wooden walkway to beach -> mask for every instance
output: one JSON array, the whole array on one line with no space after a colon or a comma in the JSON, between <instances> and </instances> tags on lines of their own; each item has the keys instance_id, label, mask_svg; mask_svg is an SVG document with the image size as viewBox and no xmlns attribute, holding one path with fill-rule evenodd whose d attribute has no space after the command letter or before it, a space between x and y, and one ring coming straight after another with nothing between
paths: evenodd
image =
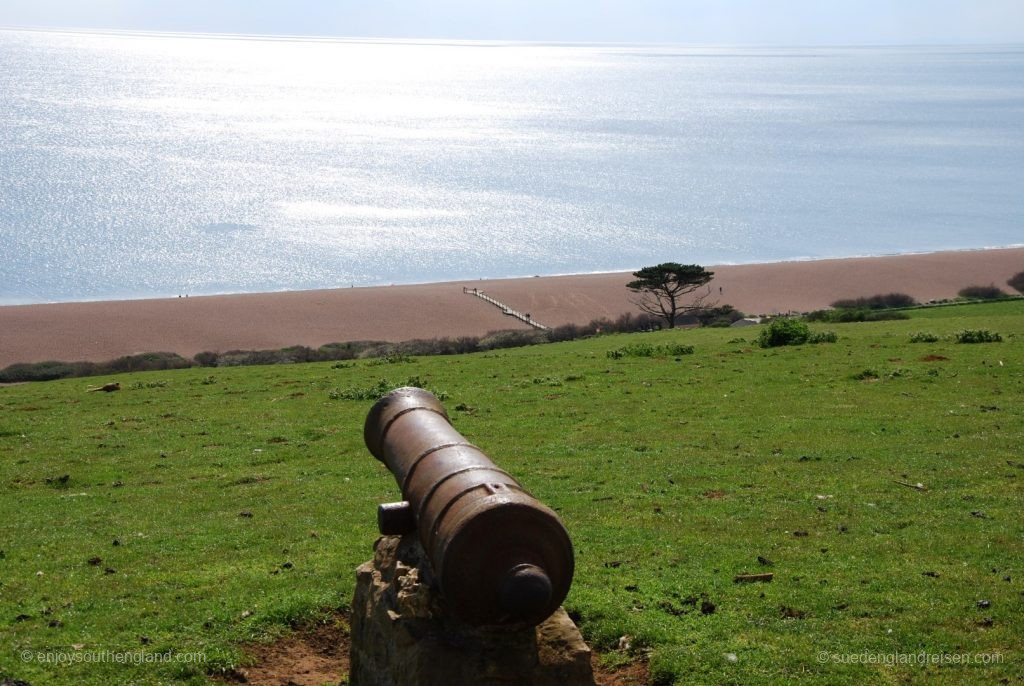
<instances>
[{"instance_id":1,"label":"wooden walkway to beach","mask_svg":"<svg viewBox=\"0 0 1024 686\"><path fill-rule=\"evenodd\" d=\"M548 327L532 319L529 313L524 314L487 295L482 291L476 288L471 288L463 287L463 292L467 294L475 296L501 309L503 314L517 319L539 330L548 330Z\"/></svg>"}]
</instances>

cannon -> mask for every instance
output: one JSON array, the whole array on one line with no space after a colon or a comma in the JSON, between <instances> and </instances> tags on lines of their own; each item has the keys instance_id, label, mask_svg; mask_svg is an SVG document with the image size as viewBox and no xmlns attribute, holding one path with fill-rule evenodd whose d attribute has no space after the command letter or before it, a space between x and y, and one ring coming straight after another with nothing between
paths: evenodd
<instances>
[{"instance_id":1,"label":"cannon","mask_svg":"<svg viewBox=\"0 0 1024 686\"><path fill-rule=\"evenodd\" d=\"M364 427L365 443L372 454L389 468L401 489L404 501L379 506L377 523L383 535L400 535L416 531L438 585L445 609L470 626L537 625L553 614L569 592L574 566L573 548L566 529L555 512L535 499L509 474L496 466L487 456L453 428L443 406L434 395L420 388L399 388L382 397L369 412Z\"/></svg>"}]
</instances>

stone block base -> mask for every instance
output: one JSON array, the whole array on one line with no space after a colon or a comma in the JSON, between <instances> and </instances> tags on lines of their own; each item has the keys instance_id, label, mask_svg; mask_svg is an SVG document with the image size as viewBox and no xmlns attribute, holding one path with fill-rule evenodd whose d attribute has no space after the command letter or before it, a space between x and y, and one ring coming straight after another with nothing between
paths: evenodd
<instances>
[{"instance_id":1,"label":"stone block base","mask_svg":"<svg viewBox=\"0 0 1024 686\"><path fill-rule=\"evenodd\" d=\"M460 685L557 686L594 686L590 660L590 651L573 622L562 608L538 627L469 627L447 616L430 578L430 567L414 534L401 537L383 537L376 541L374 559L358 567L351 619L352 637L350 683L354 686L456 686Z\"/></svg>"}]
</instances>

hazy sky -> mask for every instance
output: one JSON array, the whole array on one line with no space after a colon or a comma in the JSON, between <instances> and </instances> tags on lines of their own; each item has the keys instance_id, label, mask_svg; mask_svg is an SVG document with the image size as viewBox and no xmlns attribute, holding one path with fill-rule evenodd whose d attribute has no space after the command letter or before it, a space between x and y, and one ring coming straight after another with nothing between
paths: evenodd
<instances>
[{"instance_id":1,"label":"hazy sky","mask_svg":"<svg viewBox=\"0 0 1024 686\"><path fill-rule=\"evenodd\" d=\"M419 38L490 39L557 41L812 44L946 43L1024 42L1024 0L358 0L0 0L0 25L17 26L100 28L195 32Z\"/></svg>"}]
</instances>

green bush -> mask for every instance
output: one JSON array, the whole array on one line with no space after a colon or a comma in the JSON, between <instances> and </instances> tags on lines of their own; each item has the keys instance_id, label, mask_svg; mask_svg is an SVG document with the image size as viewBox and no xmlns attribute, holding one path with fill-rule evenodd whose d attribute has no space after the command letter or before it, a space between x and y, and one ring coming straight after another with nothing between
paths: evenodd
<instances>
[{"instance_id":1,"label":"green bush","mask_svg":"<svg viewBox=\"0 0 1024 686\"><path fill-rule=\"evenodd\" d=\"M1002 298L1009 295L994 285L986 286L973 285L964 288L959 291L958 295L963 298L971 299L986 300Z\"/></svg>"},{"instance_id":2,"label":"green bush","mask_svg":"<svg viewBox=\"0 0 1024 686\"><path fill-rule=\"evenodd\" d=\"M507 330L490 333L479 341L479 349L484 350L518 347L547 342L546 332L535 330Z\"/></svg>"},{"instance_id":3,"label":"green bush","mask_svg":"<svg viewBox=\"0 0 1024 686\"><path fill-rule=\"evenodd\" d=\"M909 315L905 312L884 310L874 310L867 308L858 308L856 309L829 309L813 311L803 316L808 321L817 321L835 323L842 323L876 321L909 319Z\"/></svg>"},{"instance_id":4,"label":"green bush","mask_svg":"<svg viewBox=\"0 0 1024 686\"><path fill-rule=\"evenodd\" d=\"M873 310L903 307L910 307L918 304L913 297L902 293L889 293L851 299L838 300L832 303L832 307L840 309L869 309Z\"/></svg>"},{"instance_id":5,"label":"green bush","mask_svg":"<svg viewBox=\"0 0 1024 686\"><path fill-rule=\"evenodd\" d=\"M20 363L11 365L0 371L0 382L44 381L57 379L145 371L186 368L196 365L194 361L182 357L174 353L156 352L124 356L103 363L47 361L38 363Z\"/></svg>"},{"instance_id":6,"label":"green bush","mask_svg":"<svg viewBox=\"0 0 1024 686\"><path fill-rule=\"evenodd\" d=\"M221 367L238 366L283 364L289 361L286 354L279 350L233 350L220 354L217 361L217 366Z\"/></svg>"},{"instance_id":7,"label":"green bush","mask_svg":"<svg viewBox=\"0 0 1024 686\"><path fill-rule=\"evenodd\" d=\"M759 347L765 348L792 345L800 345L808 342L811 335L810 329L806 323L800 320L792 318L777 318L770 321L767 327L761 330L758 340Z\"/></svg>"},{"instance_id":8,"label":"green bush","mask_svg":"<svg viewBox=\"0 0 1024 686\"><path fill-rule=\"evenodd\" d=\"M334 361L355 359L365 350L374 346L387 345L382 341L351 341L349 342L334 342L323 345L318 348L318 352L322 360L327 361Z\"/></svg>"},{"instance_id":9,"label":"green bush","mask_svg":"<svg viewBox=\"0 0 1024 686\"><path fill-rule=\"evenodd\" d=\"M205 351L196 354L193 358L198 365L205 367L213 367L217 366L217 361L219 357L218 353L209 351Z\"/></svg>"},{"instance_id":10,"label":"green bush","mask_svg":"<svg viewBox=\"0 0 1024 686\"><path fill-rule=\"evenodd\" d=\"M933 333L927 332L915 332L910 334L909 339L911 343L931 343L939 341L939 336Z\"/></svg>"},{"instance_id":11,"label":"green bush","mask_svg":"<svg viewBox=\"0 0 1024 686\"><path fill-rule=\"evenodd\" d=\"M1002 342L1002 338L1000 334L984 329L979 330L965 330L955 334L955 342L964 344Z\"/></svg>"},{"instance_id":12,"label":"green bush","mask_svg":"<svg viewBox=\"0 0 1024 686\"><path fill-rule=\"evenodd\" d=\"M734 322L744 317L744 313L734 308L733 306L727 304L720 306L697 311L696 316L701 326L712 327L728 327Z\"/></svg>"},{"instance_id":13,"label":"green bush","mask_svg":"<svg viewBox=\"0 0 1024 686\"><path fill-rule=\"evenodd\" d=\"M366 348L359 353L358 358L397 357L461 354L479 351L480 338L472 336L466 336L453 339L449 338L423 339L413 339L395 343L380 343Z\"/></svg>"},{"instance_id":14,"label":"green bush","mask_svg":"<svg viewBox=\"0 0 1024 686\"><path fill-rule=\"evenodd\" d=\"M81 372L93 366L89 363L71 363L56 361L47 361L38 363L23 363L13 364L0 371L0 382L6 383L50 380L87 375Z\"/></svg>"},{"instance_id":15,"label":"green bush","mask_svg":"<svg viewBox=\"0 0 1024 686\"><path fill-rule=\"evenodd\" d=\"M296 345L283 348L280 351L285 357L288 363L312 362L323 361L318 351L306 346Z\"/></svg>"},{"instance_id":16,"label":"green bush","mask_svg":"<svg viewBox=\"0 0 1024 686\"><path fill-rule=\"evenodd\" d=\"M665 322L660 318L644 313L638 314L626 313L613 320L606 318L593 319L589 323L582 325L570 323L551 328L546 333L548 342L558 342L575 340L580 338L610 333L625 333L660 330Z\"/></svg>"},{"instance_id":17,"label":"green bush","mask_svg":"<svg viewBox=\"0 0 1024 686\"><path fill-rule=\"evenodd\" d=\"M838 340L837 334L831 331L817 332L812 332L806 323L800 319L783 317L771 320L766 328L762 329L758 338L758 345L763 348L775 347L789 345L800 345L806 343L832 343Z\"/></svg>"},{"instance_id":18,"label":"green bush","mask_svg":"<svg viewBox=\"0 0 1024 686\"><path fill-rule=\"evenodd\" d=\"M350 360L360 358L404 358L411 356L451 355L569 340L608 333L661 330L663 320L648 314L625 313L613 320L606 318L595 319L584 325L568 324L546 330L505 330L489 332L485 337L465 336L456 338L414 339L395 343L370 340L328 343L315 349L299 345L279 349L253 350L236 349L224 352L205 351L198 353L190 360L173 353L147 353L122 357L102 363L50 361L30 364L22 363L14 364L0 371L0 383L47 380L128 372L184 368L198 365L204 367L289 364L296 363ZM732 307L724 306L716 310L723 322L736 314ZM666 352L678 355L686 352Z\"/></svg>"},{"instance_id":19,"label":"green bush","mask_svg":"<svg viewBox=\"0 0 1024 686\"><path fill-rule=\"evenodd\" d=\"M164 352L153 352L134 355L124 356L105 362L96 364L92 374L105 374L187 368L196 365L192 360L184 358L176 353Z\"/></svg>"}]
</instances>

